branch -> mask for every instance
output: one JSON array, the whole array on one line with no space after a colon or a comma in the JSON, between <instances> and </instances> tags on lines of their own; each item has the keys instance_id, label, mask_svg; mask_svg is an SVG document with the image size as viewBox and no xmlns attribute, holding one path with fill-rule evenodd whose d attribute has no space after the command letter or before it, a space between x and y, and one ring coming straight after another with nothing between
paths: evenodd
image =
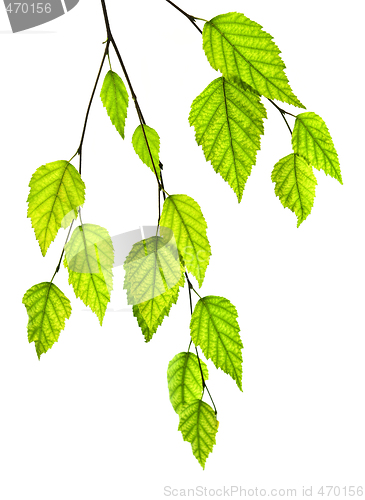
<instances>
[{"instance_id":1,"label":"branch","mask_svg":"<svg viewBox=\"0 0 365 500\"><path fill-rule=\"evenodd\" d=\"M166 1L181 13L191 22L200 33L201 34L202 34L202 30L198 27L195 21L196 19L195 17L188 14L175 4L170 0L166 0Z\"/></svg>"},{"instance_id":2,"label":"branch","mask_svg":"<svg viewBox=\"0 0 365 500\"><path fill-rule=\"evenodd\" d=\"M200 33L202 33L202 32L199 27L195 24L195 20L201 18L197 18L188 14L170 0L165 0L174 7L181 13L190 20ZM284 110L275 104L271 99L267 98L279 111L285 122L291 134L292 134L292 131L285 117L285 114L296 117L292 114Z\"/></svg>"},{"instance_id":3,"label":"branch","mask_svg":"<svg viewBox=\"0 0 365 500\"><path fill-rule=\"evenodd\" d=\"M107 40L105 49L100 67L96 80L91 96L87 110L86 116L85 118L84 125L80 142L77 152L80 156L79 167L79 172L81 176L82 156L82 148L86 130L87 123L92 103L103 66L104 62L109 50L109 46L110 42L111 41Z\"/></svg>"},{"instance_id":4,"label":"branch","mask_svg":"<svg viewBox=\"0 0 365 500\"><path fill-rule=\"evenodd\" d=\"M159 189L163 189L162 175L160 171L161 182L159 179L150 148L146 135L144 128L146 124L130 79L117 45L114 39L113 35L111 31L110 24L106 7L105 0L101 0L101 1L108 38L108 43L110 42L113 46L121 66L128 85L136 108L137 113L142 129L149 154L153 167Z\"/></svg>"}]
</instances>

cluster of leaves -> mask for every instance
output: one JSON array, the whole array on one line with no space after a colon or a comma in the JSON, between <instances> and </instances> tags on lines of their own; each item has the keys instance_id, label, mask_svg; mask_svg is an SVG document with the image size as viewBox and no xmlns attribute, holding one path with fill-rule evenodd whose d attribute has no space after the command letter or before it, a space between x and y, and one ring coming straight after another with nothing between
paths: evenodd
<instances>
[{"instance_id":1,"label":"cluster of leaves","mask_svg":"<svg viewBox=\"0 0 365 500\"><path fill-rule=\"evenodd\" d=\"M155 235L134 244L124 263L125 275L124 288L145 341L149 343L177 300L181 289L187 282L191 306L191 290L199 297L192 313L190 325L190 343L187 352L180 352L168 363L167 380L171 404L179 417L179 428L185 441L190 442L195 456L203 468L216 440L218 425L216 408L206 385L208 366L198 355L198 346L206 358L231 377L242 392L242 344L236 309L227 298L213 295L201 297L190 282L189 272L202 287L211 254L206 222L199 204L186 194L168 195L163 185L160 157L160 139L156 131L145 123L140 109L132 92L140 122L132 137L133 148L141 160L155 174L160 195L164 194L164 203ZM222 73L193 102L189 118L190 124L195 127L197 143L203 147L206 158L230 185L240 201L258 151L266 112L261 100L262 95L304 108L290 88L279 52L271 37L257 24L240 13L228 13L206 22L203 33L203 46L210 64ZM28 313L28 340L35 343L38 358L54 345L71 314L71 302L53 282L62 260L75 293L96 315L102 325L113 287L114 248L108 231L102 227L81 222L81 209L85 201L85 185L81 177L81 142L76 154L80 155L79 172L69 161L58 161L41 166L34 173L29 183L28 214L44 257L60 229L70 227L60 260L51 281L36 284L25 293L23 301ZM276 184L275 191L284 205L296 213L299 225L311 211L316 183L312 168L321 169L342 183L337 155L327 128L322 119L313 113L303 113L297 116L292 137L293 153L280 160L274 167L272 179ZM129 96L123 79L109 67L99 95L107 113L120 136L124 139ZM206 388L214 408L202 399ZM79 217L81 223L71 232L73 224ZM197 354L189 351L193 342ZM109 47L108 41L101 68Z\"/></svg>"},{"instance_id":2,"label":"cluster of leaves","mask_svg":"<svg viewBox=\"0 0 365 500\"><path fill-rule=\"evenodd\" d=\"M205 23L203 31L203 48L209 62L214 69L221 72L222 76L210 83L192 103L189 119L190 125L194 126L197 144L202 146L206 159L231 187L241 201L246 182L255 163L264 129L263 121L267 114L261 98L273 99L302 108L306 108L293 93L284 70L285 66L280 56L280 51L269 34L264 31L260 25L240 13L234 12L217 16ZM282 204L296 214L298 227L310 213L314 202L316 181L312 167L322 170L342 183L338 157L328 130L322 118L312 112L297 114L292 137L293 153L280 160L274 167L271 180L275 183L275 192ZM283 116L286 112L279 108Z\"/></svg>"}]
</instances>

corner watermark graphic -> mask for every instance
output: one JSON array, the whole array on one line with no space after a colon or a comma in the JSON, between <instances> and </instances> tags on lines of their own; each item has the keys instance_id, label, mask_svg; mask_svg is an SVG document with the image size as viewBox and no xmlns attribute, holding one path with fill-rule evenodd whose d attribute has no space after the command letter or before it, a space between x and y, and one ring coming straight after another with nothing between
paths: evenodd
<instances>
[{"instance_id":1,"label":"corner watermark graphic","mask_svg":"<svg viewBox=\"0 0 365 500\"><path fill-rule=\"evenodd\" d=\"M5 8L7 12L13 34L15 33L29 29L49 22L67 13L79 3L79 0L49 0L42 2L29 1L15 2L7 0L4 0Z\"/></svg>"}]
</instances>

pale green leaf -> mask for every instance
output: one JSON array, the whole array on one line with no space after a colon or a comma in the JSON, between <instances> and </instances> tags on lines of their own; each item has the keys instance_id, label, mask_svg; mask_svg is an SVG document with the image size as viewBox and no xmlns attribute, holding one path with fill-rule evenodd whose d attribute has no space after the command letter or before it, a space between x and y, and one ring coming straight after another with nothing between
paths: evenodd
<instances>
[{"instance_id":1,"label":"pale green leaf","mask_svg":"<svg viewBox=\"0 0 365 500\"><path fill-rule=\"evenodd\" d=\"M70 225L72 218L67 218L69 212L77 210L79 206L83 205L85 198L85 185L76 169L70 162L62 160L46 164L38 168L33 175L29 183L30 191L27 199L28 205L28 210L27 215L31 220L43 257L45 255L50 245L55 238L61 226L65 227L65 219Z\"/></svg>"},{"instance_id":2,"label":"pale green leaf","mask_svg":"<svg viewBox=\"0 0 365 500\"><path fill-rule=\"evenodd\" d=\"M127 291L128 304L133 304L133 310L147 342L151 339L157 328L162 322L165 316L169 314L172 304L177 302L180 287L184 285L184 267L173 239L155 236L134 244L124 264L125 274L124 287Z\"/></svg>"},{"instance_id":3,"label":"pale green leaf","mask_svg":"<svg viewBox=\"0 0 365 500\"><path fill-rule=\"evenodd\" d=\"M159 156L160 144L160 140L159 136L156 131L152 128L146 125L143 126L139 125L136 129L133 135L132 139L132 143L135 151L142 161L144 163L149 167L155 175L155 169L159 178L160 178ZM150 159L152 154L152 160Z\"/></svg>"},{"instance_id":4,"label":"pale green leaf","mask_svg":"<svg viewBox=\"0 0 365 500\"><path fill-rule=\"evenodd\" d=\"M296 214L298 220L297 227L305 220L310 213L314 202L316 181L312 168L304 158L293 153L281 159L274 167L271 177L272 181L276 183L275 188L275 193L279 198L284 207L288 208Z\"/></svg>"},{"instance_id":5,"label":"pale green leaf","mask_svg":"<svg viewBox=\"0 0 365 500\"><path fill-rule=\"evenodd\" d=\"M179 416L179 426L178 428L182 433L184 441L187 441L191 443L193 453L204 470L206 460L209 454L213 451L213 447L216 443L216 434L218 430L219 423L213 410L208 404L199 399L197 399L183 409Z\"/></svg>"},{"instance_id":6,"label":"pale green leaf","mask_svg":"<svg viewBox=\"0 0 365 500\"><path fill-rule=\"evenodd\" d=\"M178 415L188 404L191 404L194 400L202 397L203 386L201 376L198 357L194 353L188 352L181 352L174 357L169 363L167 372L167 376L170 400L175 411ZM208 369L204 361L200 360L200 363L205 381L208 379Z\"/></svg>"},{"instance_id":7,"label":"pale green leaf","mask_svg":"<svg viewBox=\"0 0 365 500\"><path fill-rule=\"evenodd\" d=\"M112 269L114 261L114 251L112 241L106 228L91 224L84 224L75 228L69 241L65 247L65 251L64 266L68 269L69 277L69 283L72 284L76 297L80 298L86 306L90 306L91 310L96 314L101 325L102 323L113 286L113 276Z\"/></svg>"},{"instance_id":8,"label":"pale green leaf","mask_svg":"<svg viewBox=\"0 0 365 500\"><path fill-rule=\"evenodd\" d=\"M292 136L292 143L294 152L302 156L313 166L319 170L322 169L327 174L336 179L342 184L342 179L338 157L337 153L330 134L324 120L319 116L312 112L306 112L297 115Z\"/></svg>"},{"instance_id":9,"label":"pale green leaf","mask_svg":"<svg viewBox=\"0 0 365 500\"><path fill-rule=\"evenodd\" d=\"M177 247L183 259L187 269L197 278L200 287L202 285L211 254L211 249L206 233L207 225L200 208L197 202L187 195L181 194L179 195L172 195L167 198L164 203L160 221L162 235L168 227L173 233Z\"/></svg>"},{"instance_id":10,"label":"pale green leaf","mask_svg":"<svg viewBox=\"0 0 365 500\"><path fill-rule=\"evenodd\" d=\"M252 92L243 83L233 83L221 76L210 83L206 89L193 101L189 117L190 125L194 125L197 144L202 146L207 161L211 161L213 167L233 189L240 203L244 188L251 171L253 165L255 165L257 152L260 148L260 137L264 132L263 119L267 117L266 111L257 94Z\"/></svg>"},{"instance_id":11,"label":"pale green leaf","mask_svg":"<svg viewBox=\"0 0 365 500\"><path fill-rule=\"evenodd\" d=\"M239 333L240 329L237 320L238 315L236 309L229 300L218 296L207 296L200 299L195 306L190 325L191 333L191 338L196 346L200 346L206 358L211 359L216 367L221 369L232 377L236 382L238 387L242 392L242 355L241 351L243 347Z\"/></svg>"},{"instance_id":12,"label":"pale green leaf","mask_svg":"<svg viewBox=\"0 0 365 500\"><path fill-rule=\"evenodd\" d=\"M292 104L298 107L305 108L293 93L284 70L285 66L280 56L280 51L274 42L271 35L262 30L262 26L248 18L243 14L234 12L217 16L205 23L203 31L203 47L209 62L213 68L220 71L227 78L237 77L251 86L262 95L269 98Z\"/></svg>"},{"instance_id":13,"label":"pale green leaf","mask_svg":"<svg viewBox=\"0 0 365 500\"><path fill-rule=\"evenodd\" d=\"M110 118L112 123L124 140L124 134L125 122L127 115L128 99L129 101L128 93L124 83L117 73L109 70L105 77L100 95L102 102Z\"/></svg>"},{"instance_id":14,"label":"pale green leaf","mask_svg":"<svg viewBox=\"0 0 365 500\"><path fill-rule=\"evenodd\" d=\"M35 343L36 350L39 360L41 355L51 348L54 343L58 341L60 332L65 328L65 320L70 318L71 312L71 305L69 300L57 286L50 282L44 282L35 285L26 292L22 300L23 303L26 307L29 319L27 328L28 332L28 340Z\"/></svg>"}]
</instances>

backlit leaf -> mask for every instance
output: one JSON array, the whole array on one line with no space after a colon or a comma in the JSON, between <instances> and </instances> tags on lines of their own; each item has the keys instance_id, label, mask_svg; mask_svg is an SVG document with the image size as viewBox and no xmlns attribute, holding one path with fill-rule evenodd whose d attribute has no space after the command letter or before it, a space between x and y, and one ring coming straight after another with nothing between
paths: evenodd
<instances>
[{"instance_id":1,"label":"backlit leaf","mask_svg":"<svg viewBox=\"0 0 365 500\"><path fill-rule=\"evenodd\" d=\"M58 341L60 332L65 328L65 320L70 318L71 312L71 305L69 300L57 286L50 282L44 282L35 285L28 290L25 294L22 301L26 307L29 319L27 328L28 332L28 340L35 343L36 350L39 360L41 355L51 348L54 343Z\"/></svg>"},{"instance_id":2,"label":"backlit leaf","mask_svg":"<svg viewBox=\"0 0 365 500\"><path fill-rule=\"evenodd\" d=\"M342 184L342 179L337 152L334 146L331 136L325 123L321 117L312 112L297 114L292 137L292 143L294 152L305 158L309 164L320 170L321 168L327 174L336 179Z\"/></svg>"},{"instance_id":3,"label":"backlit leaf","mask_svg":"<svg viewBox=\"0 0 365 500\"><path fill-rule=\"evenodd\" d=\"M178 430L182 431L183 439L191 443L193 453L204 470L205 464L208 455L213 451L213 447L216 443L216 435L219 423L213 410L208 404L199 399L197 399L183 409L179 416L180 418Z\"/></svg>"},{"instance_id":4,"label":"backlit leaf","mask_svg":"<svg viewBox=\"0 0 365 500\"><path fill-rule=\"evenodd\" d=\"M135 151L140 158L152 171L155 175L155 168L159 178L160 178L159 155L160 143L160 139L156 131L152 128L146 125L143 126L139 125L136 129L133 135L132 139L132 143ZM151 156L152 155L153 162L152 163Z\"/></svg>"},{"instance_id":5,"label":"backlit leaf","mask_svg":"<svg viewBox=\"0 0 365 500\"><path fill-rule=\"evenodd\" d=\"M123 81L118 74L110 70L106 75L102 87L100 96L103 104L113 124L124 140L124 134L125 122L127 115L127 110L129 97L127 90Z\"/></svg>"},{"instance_id":6,"label":"backlit leaf","mask_svg":"<svg viewBox=\"0 0 365 500\"><path fill-rule=\"evenodd\" d=\"M284 207L288 208L296 214L298 219L297 228L305 220L310 213L314 202L315 192L315 187L317 183L312 167L308 164L304 158L293 153L281 159L274 167L271 178L276 183L275 188L275 193L279 198Z\"/></svg>"},{"instance_id":7,"label":"backlit leaf","mask_svg":"<svg viewBox=\"0 0 365 500\"><path fill-rule=\"evenodd\" d=\"M127 291L128 304L133 304L133 312L137 319L147 342L151 339L166 315L168 315L172 305L177 302L180 287L184 285L184 268L170 231L170 238L157 236L146 239L134 244L124 264L125 274L124 287Z\"/></svg>"},{"instance_id":8,"label":"backlit leaf","mask_svg":"<svg viewBox=\"0 0 365 500\"><path fill-rule=\"evenodd\" d=\"M260 147L260 136L264 134L263 119L267 117L265 108L260 101L260 97L255 93L251 92L243 83L233 83L221 76L210 83L206 89L193 101L189 117L190 125L194 125L197 144L202 145L206 160L211 162L213 167L233 189L240 203L244 188L253 166L256 162L256 155Z\"/></svg>"},{"instance_id":9,"label":"backlit leaf","mask_svg":"<svg viewBox=\"0 0 365 500\"><path fill-rule=\"evenodd\" d=\"M91 224L84 224L75 228L69 241L65 247L65 251L64 266L68 269L69 277L69 283L72 284L76 297L81 298L85 305L90 307L97 316L101 326L113 286L113 276L112 269L114 261L114 251L112 241L106 228Z\"/></svg>"},{"instance_id":10,"label":"backlit leaf","mask_svg":"<svg viewBox=\"0 0 365 500\"><path fill-rule=\"evenodd\" d=\"M202 285L211 254L211 248L206 233L207 225L198 203L187 195L181 194L179 195L172 195L167 198L164 203L160 221L161 226L161 234L163 235L167 228L172 230L176 243L178 249L185 263L187 270L195 276L200 286Z\"/></svg>"},{"instance_id":11,"label":"backlit leaf","mask_svg":"<svg viewBox=\"0 0 365 500\"><path fill-rule=\"evenodd\" d=\"M168 367L167 376L170 400L176 413L180 413L186 405L192 403L196 399L201 398L203 388L198 358L193 352L181 352L174 357L169 363ZM200 360L203 376L206 381L208 378L208 369L204 361Z\"/></svg>"},{"instance_id":12,"label":"backlit leaf","mask_svg":"<svg viewBox=\"0 0 365 500\"><path fill-rule=\"evenodd\" d=\"M275 99L303 108L304 106L293 93L284 70L285 66L280 56L280 51L274 42L271 35L262 30L262 26L248 18L243 14L234 12L217 16L205 23L203 31L203 47L209 62L213 68L220 71L227 79L237 77L251 86L260 94L268 98Z\"/></svg>"},{"instance_id":13,"label":"backlit leaf","mask_svg":"<svg viewBox=\"0 0 365 500\"><path fill-rule=\"evenodd\" d=\"M190 325L191 333L191 338L196 346L200 346L206 358L211 359L216 367L221 369L235 380L240 390L242 390L242 355L241 351L243 347L241 339L239 334L240 328L237 321L237 311L230 301L222 297L216 296L207 296L200 299L195 306Z\"/></svg>"},{"instance_id":14,"label":"backlit leaf","mask_svg":"<svg viewBox=\"0 0 365 500\"><path fill-rule=\"evenodd\" d=\"M33 175L29 183L30 191L27 201L28 203L28 217L30 218L43 256L45 255L50 245L55 238L59 229L70 224L73 218L69 213L77 210L79 206L83 205L85 198L85 186L77 170L70 162L62 160L46 164L38 168Z\"/></svg>"}]
</instances>

